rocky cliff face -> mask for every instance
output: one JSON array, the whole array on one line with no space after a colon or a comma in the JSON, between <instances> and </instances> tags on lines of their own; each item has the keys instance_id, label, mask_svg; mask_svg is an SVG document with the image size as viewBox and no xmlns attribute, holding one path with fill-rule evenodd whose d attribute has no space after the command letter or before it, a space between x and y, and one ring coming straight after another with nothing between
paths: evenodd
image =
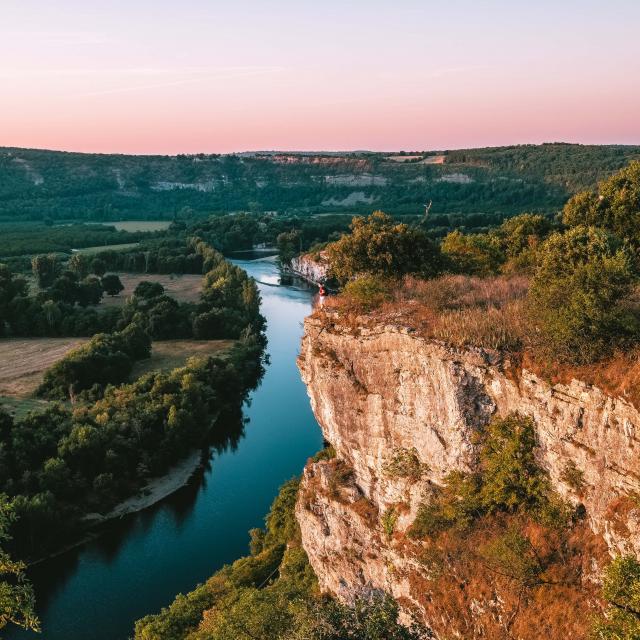
<instances>
[{"instance_id":1,"label":"rocky cliff face","mask_svg":"<svg viewBox=\"0 0 640 640\"><path fill-rule=\"evenodd\" d=\"M523 414L534 418L537 433L539 462L548 472L555 489L574 504L583 504L586 515L578 568L587 599L594 595L605 550L611 553L640 553L640 510L636 506L640 485L640 414L632 404L574 380L570 385L551 385L525 370L516 370L498 354L478 349L459 350L414 335L409 329L392 326L352 329L322 316L307 319L299 365L315 414L326 438L336 450L336 459L307 465L297 509L305 549L324 589L348 600L363 590L382 589L396 596L406 614L413 612L440 637L540 637L540 629L514 632L515 613L523 607L521 595L510 604L513 587L494 579L473 588L468 576L459 579L457 605L439 603L433 568L424 558L424 546L405 535L432 488L453 470L469 470L474 463L475 435L494 415ZM396 458L411 457L426 472L403 477L387 472ZM564 632L581 635L585 629L568 622ZM574 595L558 593L568 608Z\"/></svg>"},{"instance_id":2,"label":"rocky cliff face","mask_svg":"<svg viewBox=\"0 0 640 640\"><path fill-rule=\"evenodd\" d=\"M328 271L328 264L323 253L320 253L320 259L316 260L310 255L306 254L293 258L291 262L291 271L295 274L315 284L318 284L326 280Z\"/></svg>"}]
</instances>

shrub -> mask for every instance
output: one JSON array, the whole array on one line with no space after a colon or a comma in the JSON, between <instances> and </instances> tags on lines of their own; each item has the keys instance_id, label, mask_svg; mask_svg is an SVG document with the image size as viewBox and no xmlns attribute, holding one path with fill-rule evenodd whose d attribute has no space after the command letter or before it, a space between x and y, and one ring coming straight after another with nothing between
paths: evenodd
<instances>
[{"instance_id":1,"label":"shrub","mask_svg":"<svg viewBox=\"0 0 640 640\"><path fill-rule=\"evenodd\" d=\"M523 585L531 586L539 581L539 577L543 570L541 563L528 537L512 526L508 528L506 532L497 536L481 547L479 554L491 569L516 580Z\"/></svg>"},{"instance_id":2,"label":"shrub","mask_svg":"<svg viewBox=\"0 0 640 640\"><path fill-rule=\"evenodd\" d=\"M602 593L607 605L606 614L596 621L593 631L594 638L601 640L635 640L640 637L640 562L633 556L619 556L606 568Z\"/></svg>"},{"instance_id":3,"label":"shrub","mask_svg":"<svg viewBox=\"0 0 640 640\"><path fill-rule=\"evenodd\" d=\"M585 486L584 473L582 470L578 469L573 460L569 460L564 467L561 476L561 480L567 484L570 487L579 495L581 494Z\"/></svg>"},{"instance_id":4,"label":"shrub","mask_svg":"<svg viewBox=\"0 0 640 640\"><path fill-rule=\"evenodd\" d=\"M377 277L370 275L361 275L356 279L348 282L344 288L343 293L344 298L349 306L361 311L368 311L381 306L384 302L390 298L390 291L389 284L385 281Z\"/></svg>"},{"instance_id":5,"label":"shrub","mask_svg":"<svg viewBox=\"0 0 640 640\"><path fill-rule=\"evenodd\" d=\"M633 161L625 168L599 184L598 193L586 191L576 194L565 206L563 212L563 223L569 226L593 226L605 229L628 241L636 247L640 244L640 161Z\"/></svg>"},{"instance_id":6,"label":"shrub","mask_svg":"<svg viewBox=\"0 0 640 640\"><path fill-rule=\"evenodd\" d=\"M390 456L385 463L383 469L384 473L389 477L394 478L408 478L414 481L419 480L422 475L429 470L429 465L420 462L416 448L409 449L403 448L394 448Z\"/></svg>"},{"instance_id":7,"label":"shrub","mask_svg":"<svg viewBox=\"0 0 640 640\"><path fill-rule=\"evenodd\" d=\"M525 513L546 524L560 525L568 522L567 509L551 490L547 475L537 464L535 457L535 431L532 419L515 414L504 418L495 417L486 428L480 439L478 458L478 471L473 473L453 472L446 477L443 487L434 489L433 494L420 508L409 534L418 538L432 536L451 528L462 530L467 528L480 516L498 513Z\"/></svg>"},{"instance_id":8,"label":"shrub","mask_svg":"<svg viewBox=\"0 0 640 640\"><path fill-rule=\"evenodd\" d=\"M630 255L626 249L604 231L592 228L576 227L563 234L555 233L540 248L538 265L530 287L528 308L539 333L537 340L538 349L548 357L573 364L587 364L609 355L617 348L625 349L635 342L640 334L640 322L636 309L627 302L636 280Z\"/></svg>"},{"instance_id":9,"label":"shrub","mask_svg":"<svg viewBox=\"0 0 640 640\"><path fill-rule=\"evenodd\" d=\"M396 524L398 519L398 515L397 511L395 507L389 507L382 515L381 520L381 524L384 532L387 538L391 538L394 532Z\"/></svg>"},{"instance_id":10,"label":"shrub","mask_svg":"<svg viewBox=\"0 0 640 640\"><path fill-rule=\"evenodd\" d=\"M472 234L466 235L457 230L448 234L444 239L441 246L443 254L454 272L472 275L486 276L496 274L504 260L504 256L497 242L489 234Z\"/></svg>"}]
</instances>

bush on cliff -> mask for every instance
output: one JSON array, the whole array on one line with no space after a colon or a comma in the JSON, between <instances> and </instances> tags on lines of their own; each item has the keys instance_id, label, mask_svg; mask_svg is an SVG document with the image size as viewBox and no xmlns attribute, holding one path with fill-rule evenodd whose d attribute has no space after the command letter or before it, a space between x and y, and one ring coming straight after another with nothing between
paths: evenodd
<instances>
[{"instance_id":1,"label":"bush on cliff","mask_svg":"<svg viewBox=\"0 0 640 640\"><path fill-rule=\"evenodd\" d=\"M546 473L538 465L535 458L536 440L534 422L529 418L514 414L504 418L494 418L480 437L477 470L471 473L453 472L447 476L443 487L434 489L432 498L422 506L410 531L411 537L422 538L432 536L451 528L466 530L477 518L498 513L520 513L532 515L537 520L552 524L564 524L567 520L567 511L552 492Z\"/></svg>"},{"instance_id":2,"label":"bush on cliff","mask_svg":"<svg viewBox=\"0 0 640 640\"><path fill-rule=\"evenodd\" d=\"M631 304L630 297L637 280L630 252L617 240L606 232L592 227L576 227L563 234L553 234L540 249L538 263L529 291L529 310L537 332L533 337L534 342L547 358L575 364L587 364L609 355L616 349L626 349L635 343L640 335L640 315L636 305Z\"/></svg>"},{"instance_id":3,"label":"bush on cliff","mask_svg":"<svg viewBox=\"0 0 640 640\"><path fill-rule=\"evenodd\" d=\"M628 241L635 247L640 246L640 161L633 161L625 168L599 184L597 193L592 191L580 192L568 201L563 210L563 220L564 224L571 227L578 226L593 226L605 229L623 239Z\"/></svg>"},{"instance_id":4,"label":"bush on cliff","mask_svg":"<svg viewBox=\"0 0 640 640\"><path fill-rule=\"evenodd\" d=\"M633 555L616 557L606 569L603 586L603 596L607 604L604 616L597 620L594 626L593 633L594 638L598 640L637 640L640 636L640 563Z\"/></svg>"},{"instance_id":5,"label":"bush on cliff","mask_svg":"<svg viewBox=\"0 0 640 640\"><path fill-rule=\"evenodd\" d=\"M327 247L331 275L343 284L359 276L367 274L377 278L399 278L407 274L412 274L430 278L441 272L443 265L442 255L437 245L420 228L401 223L396 223L389 215L377 210L367 218L353 217L349 233Z\"/></svg>"}]
</instances>

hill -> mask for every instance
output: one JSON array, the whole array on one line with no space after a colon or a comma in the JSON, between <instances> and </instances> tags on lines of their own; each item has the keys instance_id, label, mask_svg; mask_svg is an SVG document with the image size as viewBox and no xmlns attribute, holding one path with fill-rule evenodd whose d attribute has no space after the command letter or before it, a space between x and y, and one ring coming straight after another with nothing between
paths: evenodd
<instances>
[{"instance_id":1,"label":"hill","mask_svg":"<svg viewBox=\"0 0 640 640\"><path fill-rule=\"evenodd\" d=\"M397 215L420 213L425 202L433 201L431 215L456 214L466 217L480 217L473 225L498 223L503 217L525 211L555 213L573 192L591 186L640 155L640 146L588 146L568 144L547 144L451 151L388 154L361 152L351 154L270 152L233 155L137 156L74 153L0 147L0 221L67 220L170 219L184 210L197 215L215 212L246 211L269 211L301 215L332 212L367 213L376 207Z\"/></svg>"}]
</instances>

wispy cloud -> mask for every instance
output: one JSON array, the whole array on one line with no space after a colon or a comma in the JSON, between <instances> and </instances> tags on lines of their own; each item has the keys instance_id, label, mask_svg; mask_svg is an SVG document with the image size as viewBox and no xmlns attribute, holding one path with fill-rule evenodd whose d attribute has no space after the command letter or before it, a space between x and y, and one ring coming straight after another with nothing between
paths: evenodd
<instances>
[{"instance_id":1,"label":"wispy cloud","mask_svg":"<svg viewBox=\"0 0 640 640\"><path fill-rule=\"evenodd\" d=\"M140 91L177 86L214 80L218 81L274 74L284 70L284 67L233 67L201 70L188 73L183 72L169 71L165 74L156 70L152 73L139 75L148 77L152 76L159 77L173 75L187 75L188 77L179 77L161 82L149 83L107 88L100 90L80 93L74 97L88 97Z\"/></svg>"},{"instance_id":2,"label":"wispy cloud","mask_svg":"<svg viewBox=\"0 0 640 640\"><path fill-rule=\"evenodd\" d=\"M111 38L102 33L86 31L24 30L0 30L0 35L5 39L11 39L55 45L70 46L102 45L114 43Z\"/></svg>"}]
</instances>

